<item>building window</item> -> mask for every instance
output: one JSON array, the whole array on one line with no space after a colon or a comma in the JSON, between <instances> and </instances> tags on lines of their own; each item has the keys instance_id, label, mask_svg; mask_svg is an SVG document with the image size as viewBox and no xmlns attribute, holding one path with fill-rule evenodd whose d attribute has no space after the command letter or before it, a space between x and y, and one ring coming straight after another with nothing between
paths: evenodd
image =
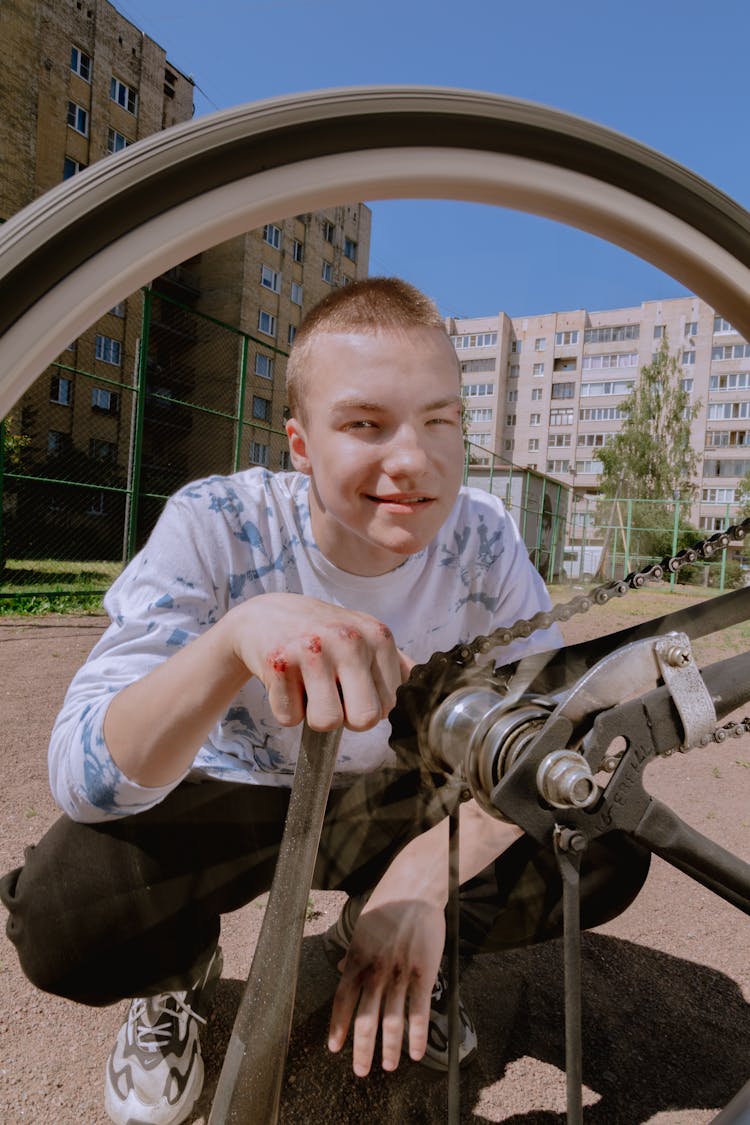
<instances>
[{"instance_id":1,"label":"building window","mask_svg":"<svg viewBox=\"0 0 750 1125\"><path fill-rule=\"evenodd\" d=\"M713 347L711 356L712 360L737 359L746 358L750 358L750 344L736 344L734 345L725 345Z\"/></svg>"},{"instance_id":2,"label":"building window","mask_svg":"<svg viewBox=\"0 0 750 1125\"><path fill-rule=\"evenodd\" d=\"M105 494L103 491L99 491L92 496L89 506L86 510L86 515L97 516L101 516L105 514Z\"/></svg>"},{"instance_id":3,"label":"building window","mask_svg":"<svg viewBox=\"0 0 750 1125\"><path fill-rule=\"evenodd\" d=\"M579 337L579 330L572 330L570 331L566 331L556 332L555 341L556 346L564 346L577 345Z\"/></svg>"},{"instance_id":4,"label":"building window","mask_svg":"<svg viewBox=\"0 0 750 1125\"><path fill-rule=\"evenodd\" d=\"M684 336L686 337L695 336L698 331L698 323L694 321L686 322L684 329Z\"/></svg>"},{"instance_id":5,"label":"building window","mask_svg":"<svg viewBox=\"0 0 750 1125\"><path fill-rule=\"evenodd\" d=\"M724 375L711 375L709 378L709 389L713 391L728 391L738 389L750 389L750 372L738 372Z\"/></svg>"},{"instance_id":6,"label":"building window","mask_svg":"<svg viewBox=\"0 0 750 1125\"><path fill-rule=\"evenodd\" d=\"M458 350L466 348L494 346L497 342L497 332L488 332L485 333L461 335L452 337L454 347Z\"/></svg>"},{"instance_id":7,"label":"building window","mask_svg":"<svg viewBox=\"0 0 750 1125\"><path fill-rule=\"evenodd\" d=\"M116 443L94 438L89 439L89 458L112 463L116 461Z\"/></svg>"},{"instance_id":8,"label":"building window","mask_svg":"<svg viewBox=\"0 0 750 1125\"><path fill-rule=\"evenodd\" d=\"M549 473L568 473L570 463L568 459L561 459L559 460L548 460L546 471Z\"/></svg>"},{"instance_id":9,"label":"building window","mask_svg":"<svg viewBox=\"0 0 750 1125\"><path fill-rule=\"evenodd\" d=\"M291 301L300 306L303 304L303 285L293 281L291 284Z\"/></svg>"},{"instance_id":10,"label":"building window","mask_svg":"<svg viewBox=\"0 0 750 1125\"><path fill-rule=\"evenodd\" d=\"M270 421L271 417L271 401L263 397L254 395L252 401L252 418L265 421Z\"/></svg>"},{"instance_id":11,"label":"building window","mask_svg":"<svg viewBox=\"0 0 750 1125\"><path fill-rule=\"evenodd\" d=\"M471 443L485 447L489 447L492 443L491 440L492 436L490 432L478 432L476 433L472 433L468 435L468 439Z\"/></svg>"},{"instance_id":12,"label":"building window","mask_svg":"<svg viewBox=\"0 0 750 1125\"><path fill-rule=\"evenodd\" d=\"M268 379L273 379L273 358L259 352L255 355L255 375Z\"/></svg>"},{"instance_id":13,"label":"building window","mask_svg":"<svg viewBox=\"0 0 750 1125\"><path fill-rule=\"evenodd\" d=\"M281 276L280 272L274 270L266 265L262 265L261 270L261 285L275 293L279 293L281 289Z\"/></svg>"},{"instance_id":14,"label":"building window","mask_svg":"<svg viewBox=\"0 0 750 1125\"><path fill-rule=\"evenodd\" d=\"M726 420L750 417L750 401L726 403L709 403L707 416L709 420Z\"/></svg>"},{"instance_id":15,"label":"building window","mask_svg":"<svg viewBox=\"0 0 750 1125\"><path fill-rule=\"evenodd\" d=\"M682 354L682 365L694 365L696 361L696 350L684 350Z\"/></svg>"},{"instance_id":16,"label":"building window","mask_svg":"<svg viewBox=\"0 0 750 1125\"><path fill-rule=\"evenodd\" d=\"M532 369L532 375L535 377L543 377L545 370L545 363L534 363Z\"/></svg>"},{"instance_id":17,"label":"building window","mask_svg":"<svg viewBox=\"0 0 750 1125\"><path fill-rule=\"evenodd\" d=\"M269 446L264 443L253 441L250 446L250 463L262 466L267 467L269 462Z\"/></svg>"},{"instance_id":18,"label":"building window","mask_svg":"<svg viewBox=\"0 0 750 1125\"><path fill-rule=\"evenodd\" d=\"M133 115L137 113L137 94L133 89L112 75L110 85L110 98Z\"/></svg>"},{"instance_id":19,"label":"building window","mask_svg":"<svg viewBox=\"0 0 750 1125\"><path fill-rule=\"evenodd\" d=\"M290 323L288 327L287 338L287 343L291 346L294 342L297 332L297 327Z\"/></svg>"},{"instance_id":20,"label":"building window","mask_svg":"<svg viewBox=\"0 0 750 1125\"><path fill-rule=\"evenodd\" d=\"M602 447L610 443L616 435L613 431L612 433L599 433L579 435L577 441L578 447Z\"/></svg>"},{"instance_id":21,"label":"building window","mask_svg":"<svg viewBox=\"0 0 750 1125\"><path fill-rule=\"evenodd\" d=\"M125 136L112 128L108 129L107 149L109 153L114 153L120 151L128 146L130 142Z\"/></svg>"},{"instance_id":22,"label":"building window","mask_svg":"<svg viewBox=\"0 0 750 1125\"><path fill-rule=\"evenodd\" d=\"M541 425L541 413L531 413L529 417L529 422L530 426L537 426Z\"/></svg>"},{"instance_id":23,"label":"building window","mask_svg":"<svg viewBox=\"0 0 750 1125\"><path fill-rule=\"evenodd\" d=\"M59 455L70 449L71 445L70 434L53 430L49 430L47 440L47 452L51 455Z\"/></svg>"},{"instance_id":24,"label":"building window","mask_svg":"<svg viewBox=\"0 0 750 1125\"><path fill-rule=\"evenodd\" d=\"M280 249L282 238L282 231L280 227L272 224L266 224L263 229L263 240L276 249Z\"/></svg>"},{"instance_id":25,"label":"building window","mask_svg":"<svg viewBox=\"0 0 750 1125\"><path fill-rule=\"evenodd\" d=\"M126 301L121 301L109 310L110 314L122 318L125 316L126 310Z\"/></svg>"},{"instance_id":26,"label":"building window","mask_svg":"<svg viewBox=\"0 0 750 1125\"><path fill-rule=\"evenodd\" d=\"M590 460L576 461L575 464L575 469L577 474L599 475L602 471L602 463L595 459Z\"/></svg>"},{"instance_id":27,"label":"building window","mask_svg":"<svg viewBox=\"0 0 750 1125\"><path fill-rule=\"evenodd\" d=\"M472 409L467 409L465 413L466 421L470 424L482 422L488 422L492 421L493 415L493 408L474 408Z\"/></svg>"},{"instance_id":28,"label":"building window","mask_svg":"<svg viewBox=\"0 0 750 1125\"><path fill-rule=\"evenodd\" d=\"M546 350L546 336L541 338L536 338L534 344L534 352L542 352Z\"/></svg>"},{"instance_id":29,"label":"building window","mask_svg":"<svg viewBox=\"0 0 750 1125\"><path fill-rule=\"evenodd\" d=\"M88 111L73 101L68 101L67 120L68 126L87 138L88 137L89 125L89 118Z\"/></svg>"},{"instance_id":30,"label":"building window","mask_svg":"<svg viewBox=\"0 0 750 1125\"><path fill-rule=\"evenodd\" d=\"M573 409L558 408L550 410L549 421L549 426L568 425L573 425Z\"/></svg>"},{"instance_id":31,"label":"building window","mask_svg":"<svg viewBox=\"0 0 750 1125\"><path fill-rule=\"evenodd\" d=\"M506 415L506 427L514 427L517 422L517 416L514 412L514 414L510 414Z\"/></svg>"},{"instance_id":32,"label":"building window","mask_svg":"<svg viewBox=\"0 0 750 1125\"><path fill-rule=\"evenodd\" d=\"M353 240L345 236L343 250L344 256L353 262L357 261L358 244Z\"/></svg>"},{"instance_id":33,"label":"building window","mask_svg":"<svg viewBox=\"0 0 750 1125\"><path fill-rule=\"evenodd\" d=\"M713 334L719 334L730 333L734 331L732 325L724 318L718 315L717 314L714 318Z\"/></svg>"},{"instance_id":34,"label":"building window","mask_svg":"<svg viewBox=\"0 0 750 1125\"><path fill-rule=\"evenodd\" d=\"M540 447L540 438L528 438L528 451L538 451Z\"/></svg>"},{"instance_id":35,"label":"building window","mask_svg":"<svg viewBox=\"0 0 750 1125\"><path fill-rule=\"evenodd\" d=\"M664 334L664 330L665 326L662 324L656 324L653 329L653 339L661 339Z\"/></svg>"},{"instance_id":36,"label":"building window","mask_svg":"<svg viewBox=\"0 0 750 1125\"><path fill-rule=\"evenodd\" d=\"M518 399L518 389L509 389L506 393L506 401L510 403L511 402L516 402Z\"/></svg>"},{"instance_id":37,"label":"building window","mask_svg":"<svg viewBox=\"0 0 750 1125\"><path fill-rule=\"evenodd\" d=\"M681 387L683 391L689 395L692 394L694 387L694 380L692 377L681 379Z\"/></svg>"},{"instance_id":38,"label":"building window","mask_svg":"<svg viewBox=\"0 0 750 1125\"><path fill-rule=\"evenodd\" d=\"M584 408L579 411L579 421L619 421L624 420L627 416L627 412L618 407L599 407L595 408Z\"/></svg>"},{"instance_id":39,"label":"building window","mask_svg":"<svg viewBox=\"0 0 750 1125\"><path fill-rule=\"evenodd\" d=\"M514 443L515 445L514 439L504 439L504 450L507 452L512 452L514 448Z\"/></svg>"},{"instance_id":40,"label":"building window","mask_svg":"<svg viewBox=\"0 0 750 1125\"><path fill-rule=\"evenodd\" d=\"M72 71L89 83L91 79L91 58L77 46L72 46L70 67Z\"/></svg>"},{"instance_id":41,"label":"building window","mask_svg":"<svg viewBox=\"0 0 750 1125\"><path fill-rule=\"evenodd\" d=\"M483 396L494 395L495 391L495 383L478 383L476 384L464 384L461 389L464 397L479 397Z\"/></svg>"},{"instance_id":42,"label":"building window","mask_svg":"<svg viewBox=\"0 0 750 1125\"><path fill-rule=\"evenodd\" d=\"M335 232L335 225L329 221L325 220L323 223L323 239L330 244L334 244Z\"/></svg>"},{"instance_id":43,"label":"building window","mask_svg":"<svg viewBox=\"0 0 750 1125\"><path fill-rule=\"evenodd\" d=\"M279 466L280 470L284 471L289 470L290 466L290 455L288 450L282 450L279 455Z\"/></svg>"},{"instance_id":44,"label":"building window","mask_svg":"<svg viewBox=\"0 0 750 1125\"><path fill-rule=\"evenodd\" d=\"M69 157L66 156L64 160L63 175L64 180L70 178L86 168L86 165Z\"/></svg>"},{"instance_id":45,"label":"building window","mask_svg":"<svg viewBox=\"0 0 750 1125\"><path fill-rule=\"evenodd\" d=\"M92 407L96 411L115 415L119 413L119 394L108 389L99 387L96 387L92 389L91 399Z\"/></svg>"},{"instance_id":46,"label":"building window","mask_svg":"<svg viewBox=\"0 0 750 1125\"><path fill-rule=\"evenodd\" d=\"M511 342L510 350L512 354L522 354L522 340L514 339Z\"/></svg>"},{"instance_id":47,"label":"building window","mask_svg":"<svg viewBox=\"0 0 750 1125\"><path fill-rule=\"evenodd\" d=\"M596 355L586 355L582 357L582 370L608 369L636 367L638 364L638 352L624 352L622 353Z\"/></svg>"},{"instance_id":48,"label":"building window","mask_svg":"<svg viewBox=\"0 0 750 1125\"><path fill-rule=\"evenodd\" d=\"M304 244L300 241L295 239L293 242L293 260L301 264L304 260Z\"/></svg>"},{"instance_id":49,"label":"building window","mask_svg":"<svg viewBox=\"0 0 750 1125\"><path fill-rule=\"evenodd\" d=\"M586 330L584 336L584 343L605 343L609 342L639 339L639 325L635 324L633 325L627 325L611 327L603 327Z\"/></svg>"},{"instance_id":50,"label":"building window","mask_svg":"<svg viewBox=\"0 0 750 1125\"><path fill-rule=\"evenodd\" d=\"M58 404L67 406L71 405L72 399L72 380L65 377L53 376L51 380L50 391L50 401Z\"/></svg>"},{"instance_id":51,"label":"building window","mask_svg":"<svg viewBox=\"0 0 750 1125\"><path fill-rule=\"evenodd\" d=\"M263 310L260 310L258 320L258 330L263 333L275 338L276 337L277 323L275 316Z\"/></svg>"},{"instance_id":52,"label":"building window","mask_svg":"<svg viewBox=\"0 0 750 1125\"><path fill-rule=\"evenodd\" d=\"M509 377L514 379L519 377L520 371L520 366L517 364L511 364L509 368Z\"/></svg>"},{"instance_id":53,"label":"building window","mask_svg":"<svg viewBox=\"0 0 750 1125\"><path fill-rule=\"evenodd\" d=\"M571 443L571 433L565 433L563 434L550 435L548 439L548 448L570 447Z\"/></svg>"},{"instance_id":54,"label":"building window","mask_svg":"<svg viewBox=\"0 0 750 1125\"><path fill-rule=\"evenodd\" d=\"M735 503L735 488L704 488L702 491L702 501L712 503Z\"/></svg>"},{"instance_id":55,"label":"building window","mask_svg":"<svg viewBox=\"0 0 750 1125\"><path fill-rule=\"evenodd\" d=\"M323 261L321 275L323 280L329 284L333 284L333 269L331 263Z\"/></svg>"},{"instance_id":56,"label":"building window","mask_svg":"<svg viewBox=\"0 0 750 1125\"><path fill-rule=\"evenodd\" d=\"M532 388L531 395L531 401L538 401L542 400L543 396L543 388L539 387L534 387L536 388Z\"/></svg>"},{"instance_id":57,"label":"building window","mask_svg":"<svg viewBox=\"0 0 750 1125\"><path fill-rule=\"evenodd\" d=\"M120 341L101 334L97 334L95 344L95 359L115 365L120 365L122 360L122 345Z\"/></svg>"},{"instance_id":58,"label":"building window","mask_svg":"<svg viewBox=\"0 0 750 1125\"><path fill-rule=\"evenodd\" d=\"M632 391L634 384L634 380L618 380L616 381L609 381L585 383L581 383L581 397L586 397L606 395L627 395Z\"/></svg>"},{"instance_id":59,"label":"building window","mask_svg":"<svg viewBox=\"0 0 750 1125\"><path fill-rule=\"evenodd\" d=\"M571 382L565 382L563 383L553 383L551 389L551 399L557 399L575 398L575 383Z\"/></svg>"}]
</instances>

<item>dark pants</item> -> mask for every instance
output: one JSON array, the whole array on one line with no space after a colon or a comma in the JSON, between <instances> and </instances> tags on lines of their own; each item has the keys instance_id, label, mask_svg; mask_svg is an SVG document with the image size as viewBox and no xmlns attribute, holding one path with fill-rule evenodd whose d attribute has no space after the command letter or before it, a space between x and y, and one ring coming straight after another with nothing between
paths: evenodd
<instances>
[{"instance_id":1,"label":"dark pants","mask_svg":"<svg viewBox=\"0 0 750 1125\"><path fill-rule=\"evenodd\" d=\"M27 849L24 865L0 879L0 897L10 912L7 935L15 943L24 973L40 989L91 1005L104 1005L124 998L188 987L195 970L218 938L221 914L235 910L270 889L290 795L287 789L208 781L182 784L155 808L122 819L87 826L62 816L35 847ZM440 791L426 790L417 771L383 771L330 794L312 887L358 894L373 886L399 849L446 814ZM509 948L559 936L562 928L562 890L553 854L524 837L461 890L461 951L468 953ZM646 876L650 856L628 838L615 833L591 845L582 870L582 924L587 928L617 915L634 899Z\"/></svg>"}]
</instances>

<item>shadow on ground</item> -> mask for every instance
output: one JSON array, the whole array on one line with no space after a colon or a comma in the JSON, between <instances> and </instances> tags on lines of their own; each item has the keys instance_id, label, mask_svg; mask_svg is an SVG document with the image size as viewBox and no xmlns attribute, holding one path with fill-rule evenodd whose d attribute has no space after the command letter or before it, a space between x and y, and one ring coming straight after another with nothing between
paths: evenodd
<instances>
[{"instance_id":1,"label":"shadow on ground","mask_svg":"<svg viewBox=\"0 0 750 1125\"><path fill-rule=\"evenodd\" d=\"M637 1125L661 1112L726 1106L750 1075L750 1011L734 981L719 972L623 940L588 933L583 938L584 1022L584 1083L598 1100L584 1109L584 1125ZM324 956L320 937L307 937L303 943L300 984L282 1102L281 1122L285 1125L392 1125L430 1125L447 1120L447 1080L405 1060L395 1075L376 1070L364 1081L352 1075L350 1051L332 1057L325 1048L327 1024L336 977ZM544 1111L545 1100L529 1088L528 1110L485 1117L477 1108L483 1090L501 1080L512 1061L531 1057L564 1071L563 995L560 942L476 959L463 976L462 994L476 1021L480 1044L478 1059L462 1074L461 1123L504 1122L508 1125L564 1125L566 1114ZM231 979L220 984L214 1016L204 1037L207 1070L206 1087L192 1120L207 1119L223 1056L244 983ZM248 1106L248 1122L267 1125L261 1108Z\"/></svg>"}]
</instances>

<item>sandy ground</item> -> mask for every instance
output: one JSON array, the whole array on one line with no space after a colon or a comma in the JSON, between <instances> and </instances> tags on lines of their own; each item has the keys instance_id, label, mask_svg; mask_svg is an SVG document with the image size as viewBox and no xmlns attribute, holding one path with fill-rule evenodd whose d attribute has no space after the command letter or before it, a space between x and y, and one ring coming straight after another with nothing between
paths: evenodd
<instances>
[{"instance_id":1,"label":"sandy ground","mask_svg":"<svg viewBox=\"0 0 750 1125\"><path fill-rule=\"evenodd\" d=\"M749 918L655 857L644 891L624 915L583 938L585 1125L703 1125L725 1106L750 1077L750 928ZM554 1125L565 1122L565 1093L561 946L548 945L476 959L463 977L462 994L476 1021L480 1042L478 1058L462 1077L461 1122ZM108 1125L102 1106L103 1068L127 1004L89 1010L39 993L22 978L12 946L0 936L0 1121L5 1125ZM49 730L68 681L102 630L104 619L51 617L0 622L0 691L4 710L0 736L0 870L12 868L57 816L47 788L45 756ZM352 1076L348 1051L334 1058L325 1049L325 1032L336 975L324 958L319 936L340 910L341 895L316 892L303 946L300 982L280 1120L287 1125L409 1122L419 1125L447 1120L447 1083L407 1061L393 1074L375 1073L363 1081ZM695 827L747 861L750 857L750 737L657 762L647 773L648 788ZM263 915L262 901L223 920L225 974L218 991L216 1007L203 1038L207 1072L206 1088L190 1122L206 1123L223 1056ZM565 625L566 641L577 642L690 603L684 594L637 593ZM709 663L750 647L750 625L740 625L697 644L699 661ZM265 1125L263 1112L248 1106L247 1123Z\"/></svg>"}]
</instances>

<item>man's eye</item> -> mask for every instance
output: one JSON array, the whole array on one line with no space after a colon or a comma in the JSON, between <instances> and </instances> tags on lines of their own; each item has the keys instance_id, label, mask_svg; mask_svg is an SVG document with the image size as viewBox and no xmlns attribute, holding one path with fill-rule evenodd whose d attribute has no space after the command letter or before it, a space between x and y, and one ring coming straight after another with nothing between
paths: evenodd
<instances>
[{"instance_id":1,"label":"man's eye","mask_svg":"<svg viewBox=\"0 0 750 1125\"><path fill-rule=\"evenodd\" d=\"M345 430L358 429L373 428L375 427L375 423L368 419L358 419L345 424L344 428Z\"/></svg>"}]
</instances>

